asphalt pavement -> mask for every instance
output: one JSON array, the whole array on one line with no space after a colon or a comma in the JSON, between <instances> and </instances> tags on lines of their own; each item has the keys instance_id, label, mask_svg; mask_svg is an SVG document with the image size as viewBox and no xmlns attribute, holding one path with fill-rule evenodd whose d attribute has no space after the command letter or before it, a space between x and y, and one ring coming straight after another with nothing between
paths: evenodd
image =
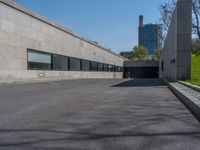
<instances>
[{"instance_id":1,"label":"asphalt pavement","mask_svg":"<svg viewBox=\"0 0 200 150\"><path fill-rule=\"evenodd\" d=\"M121 79L117 80L101 79L86 79L84 80L72 80L48 82L47 83L13 84L0 86L0 150L78 150L200 150L200 123L193 116L190 112L174 95L160 79L141 79L125 80Z\"/></svg>"}]
</instances>

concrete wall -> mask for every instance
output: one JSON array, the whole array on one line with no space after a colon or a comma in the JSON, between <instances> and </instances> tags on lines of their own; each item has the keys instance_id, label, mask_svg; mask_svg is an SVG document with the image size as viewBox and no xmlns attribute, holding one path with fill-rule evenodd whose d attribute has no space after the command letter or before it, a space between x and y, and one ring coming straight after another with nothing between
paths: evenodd
<instances>
[{"instance_id":1,"label":"concrete wall","mask_svg":"<svg viewBox=\"0 0 200 150\"><path fill-rule=\"evenodd\" d=\"M125 61L124 63L124 67L159 67L159 62L157 61Z\"/></svg>"},{"instance_id":2,"label":"concrete wall","mask_svg":"<svg viewBox=\"0 0 200 150\"><path fill-rule=\"evenodd\" d=\"M160 77L172 80L181 80L190 79L191 77L191 33L192 13L192 0L178 0L177 3L176 9L175 9L171 23L171 24L164 46L164 50L161 56L160 63ZM162 62L163 60L163 64L162 66ZM162 71L162 67L163 65L163 69Z\"/></svg>"},{"instance_id":3,"label":"concrete wall","mask_svg":"<svg viewBox=\"0 0 200 150\"><path fill-rule=\"evenodd\" d=\"M114 78L112 77L121 78L123 73L93 72L74 72L70 71L66 72L58 71L60 72L52 71L31 71L27 70L27 48L63 55L99 62L116 65L119 66L123 66L124 58L93 42L85 38L80 36L65 28L45 18L40 16L10 0L0 0L0 80L6 80L29 79L38 78L38 74L43 73L48 77L55 77L78 78Z\"/></svg>"}]
</instances>

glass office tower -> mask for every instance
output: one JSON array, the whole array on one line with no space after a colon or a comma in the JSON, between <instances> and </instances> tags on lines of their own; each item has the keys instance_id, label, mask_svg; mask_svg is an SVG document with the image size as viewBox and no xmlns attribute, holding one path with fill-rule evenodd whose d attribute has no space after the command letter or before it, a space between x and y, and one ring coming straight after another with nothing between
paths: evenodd
<instances>
[{"instance_id":1,"label":"glass office tower","mask_svg":"<svg viewBox=\"0 0 200 150\"><path fill-rule=\"evenodd\" d=\"M138 45L141 45L147 48L148 50L148 55L153 55L156 49L160 48L161 47L161 43L160 36L159 36L161 32L161 30L160 25L156 24L149 24L143 25L143 16L140 16L139 19L139 28L138 35L139 33L138 38L139 38L138 41Z\"/></svg>"}]
</instances>

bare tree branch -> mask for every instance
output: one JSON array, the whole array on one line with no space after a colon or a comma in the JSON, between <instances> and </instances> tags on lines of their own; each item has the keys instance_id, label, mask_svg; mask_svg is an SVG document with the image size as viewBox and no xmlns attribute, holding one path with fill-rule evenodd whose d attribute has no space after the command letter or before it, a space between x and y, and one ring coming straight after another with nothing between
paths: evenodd
<instances>
[{"instance_id":1,"label":"bare tree branch","mask_svg":"<svg viewBox=\"0 0 200 150\"><path fill-rule=\"evenodd\" d=\"M192 6L193 8L193 27L192 25L193 29L193 33L197 34L198 39L200 39L200 22L199 21L200 17L199 13L200 15L200 0L193 0Z\"/></svg>"},{"instance_id":2,"label":"bare tree branch","mask_svg":"<svg viewBox=\"0 0 200 150\"><path fill-rule=\"evenodd\" d=\"M165 40L167 33L170 27L171 21L173 14L174 11L176 6L176 0L171 0L169 1L164 3L160 5L159 9L160 11L161 16L160 19L160 24L162 25L162 29L163 31L162 35L160 35L163 42ZM199 40L200 40L200 0L193 0L192 7L193 11L192 26L192 33L196 35Z\"/></svg>"}]
</instances>

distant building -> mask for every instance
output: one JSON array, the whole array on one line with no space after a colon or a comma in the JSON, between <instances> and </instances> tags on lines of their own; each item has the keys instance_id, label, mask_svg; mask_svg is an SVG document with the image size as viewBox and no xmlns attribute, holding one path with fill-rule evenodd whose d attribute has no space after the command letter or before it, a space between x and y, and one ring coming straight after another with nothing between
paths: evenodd
<instances>
[{"instance_id":1,"label":"distant building","mask_svg":"<svg viewBox=\"0 0 200 150\"><path fill-rule=\"evenodd\" d=\"M161 43L160 36L159 36L161 32L161 30L160 25L156 24L148 24L144 25L143 22L143 16L139 16L139 21L138 38L138 45L142 45L148 49L148 55L153 55L155 50L161 47Z\"/></svg>"},{"instance_id":2,"label":"distant building","mask_svg":"<svg viewBox=\"0 0 200 150\"><path fill-rule=\"evenodd\" d=\"M128 59L131 59L129 58L133 55L133 51L129 51L131 52L121 52L120 55Z\"/></svg>"}]
</instances>

